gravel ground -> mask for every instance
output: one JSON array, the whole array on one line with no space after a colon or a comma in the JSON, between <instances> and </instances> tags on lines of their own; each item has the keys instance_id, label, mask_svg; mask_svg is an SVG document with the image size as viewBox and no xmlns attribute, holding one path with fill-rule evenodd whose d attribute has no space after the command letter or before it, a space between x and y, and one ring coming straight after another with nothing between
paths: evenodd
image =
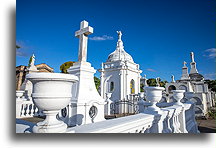
<instances>
[{"instance_id":1,"label":"gravel ground","mask_svg":"<svg viewBox=\"0 0 216 148\"><path fill-rule=\"evenodd\" d=\"M216 133L216 120L212 119L203 120L205 119L201 120L197 120L198 128L201 134L202 133Z\"/></svg>"}]
</instances>

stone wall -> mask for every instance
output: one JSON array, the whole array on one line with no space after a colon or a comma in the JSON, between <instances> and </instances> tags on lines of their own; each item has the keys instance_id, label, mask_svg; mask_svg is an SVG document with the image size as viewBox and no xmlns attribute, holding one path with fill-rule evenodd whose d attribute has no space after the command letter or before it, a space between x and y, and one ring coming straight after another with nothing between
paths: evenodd
<instances>
[{"instance_id":1,"label":"stone wall","mask_svg":"<svg viewBox=\"0 0 216 148\"><path fill-rule=\"evenodd\" d=\"M22 65L18 66L16 68L16 90L20 90L22 84L25 80L25 79L27 72L27 68L29 67ZM44 72L53 73L54 71L54 69L47 65L48 64L43 63L41 64L36 65L37 69L40 71L38 72Z\"/></svg>"}]
</instances>

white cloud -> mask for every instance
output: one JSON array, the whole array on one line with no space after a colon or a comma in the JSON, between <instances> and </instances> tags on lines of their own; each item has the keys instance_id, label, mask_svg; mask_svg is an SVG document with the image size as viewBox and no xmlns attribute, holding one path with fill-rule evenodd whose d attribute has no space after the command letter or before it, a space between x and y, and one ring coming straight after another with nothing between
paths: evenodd
<instances>
[{"instance_id":1,"label":"white cloud","mask_svg":"<svg viewBox=\"0 0 216 148\"><path fill-rule=\"evenodd\" d=\"M206 79L215 80L216 78L216 73L207 73L209 74L204 74L204 78Z\"/></svg>"},{"instance_id":2,"label":"white cloud","mask_svg":"<svg viewBox=\"0 0 216 148\"><path fill-rule=\"evenodd\" d=\"M111 40L115 39L111 36L105 35L101 36L95 36L88 39L92 40L99 41L109 40Z\"/></svg>"},{"instance_id":3,"label":"white cloud","mask_svg":"<svg viewBox=\"0 0 216 148\"><path fill-rule=\"evenodd\" d=\"M29 55L20 49L17 49L16 52L16 56L25 57Z\"/></svg>"},{"instance_id":4,"label":"white cloud","mask_svg":"<svg viewBox=\"0 0 216 148\"><path fill-rule=\"evenodd\" d=\"M145 70L148 70L146 71L156 72L156 70L149 68Z\"/></svg>"},{"instance_id":5,"label":"white cloud","mask_svg":"<svg viewBox=\"0 0 216 148\"><path fill-rule=\"evenodd\" d=\"M206 48L205 53L203 56L210 58L215 58L216 56L216 48L209 48L211 49L207 49Z\"/></svg>"},{"instance_id":6,"label":"white cloud","mask_svg":"<svg viewBox=\"0 0 216 148\"><path fill-rule=\"evenodd\" d=\"M16 45L17 45L21 48L16 48L16 56L22 57L26 57L30 56L28 52L29 52L29 50L33 47L26 45L26 42L22 41L16 41Z\"/></svg>"}]
</instances>

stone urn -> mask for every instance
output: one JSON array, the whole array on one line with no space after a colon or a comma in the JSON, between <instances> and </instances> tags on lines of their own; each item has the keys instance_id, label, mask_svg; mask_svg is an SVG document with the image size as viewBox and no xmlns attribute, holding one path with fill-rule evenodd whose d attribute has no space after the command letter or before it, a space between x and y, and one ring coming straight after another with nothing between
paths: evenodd
<instances>
[{"instance_id":1,"label":"stone urn","mask_svg":"<svg viewBox=\"0 0 216 148\"><path fill-rule=\"evenodd\" d=\"M144 99L145 96L144 92L139 92L141 93L138 93L140 99Z\"/></svg>"},{"instance_id":2,"label":"stone urn","mask_svg":"<svg viewBox=\"0 0 216 148\"><path fill-rule=\"evenodd\" d=\"M62 109L66 107L69 103L72 96L72 84L79 80L76 76L68 74L52 73L31 73L26 76L28 80L32 82L33 86L32 96L34 104L46 115L46 119L43 121L36 124L33 128L33 132L36 133L61 133L66 131L67 127L67 126L64 122L57 119L56 116L59 112Z\"/></svg>"},{"instance_id":3,"label":"stone urn","mask_svg":"<svg viewBox=\"0 0 216 148\"><path fill-rule=\"evenodd\" d=\"M182 105L184 104L180 102L181 100L182 99L183 99L185 91L186 90L172 90L174 99L178 102L173 103L175 104L173 105Z\"/></svg>"},{"instance_id":4,"label":"stone urn","mask_svg":"<svg viewBox=\"0 0 216 148\"><path fill-rule=\"evenodd\" d=\"M189 101L190 103L190 99L194 97L194 92L185 92L184 94L186 98L186 102Z\"/></svg>"},{"instance_id":5,"label":"stone urn","mask_svg":"<svg viewBox=\"0 0 216 148\"><path fill-rule=\"evenodd\" d=\"M156 103L160 101L162 98L162 91L166 89L162 87L145 87L144 90L145 88L146 95L146 99L149 103L150 101L150 106L148 106L145 112L156 113L157 113L161 112L159 107L156 106Z\"/></svg>"},{"instance_id":6,"label":"stone urn","mask_svg":"<svg viewBox=\"0 0 216 148\"><path fill-rule=\"evenodd\" d=\"M24 100L25 99L21 98L24 94L24 91L20 90L16 90L16 118L19 118L21 115L22 108L22 104Z\"/></svg>"},{"instance_id":7,"label":"stone urn","mask_svg":"<svg viewBox=\"0 0 216 148\"><path fill-rule=\"evenodd\" d=\"M16 90L16 99L19 99L17 100L22 99L20 98L24 95L24 91L20 90Z\"/></svg>"}]
</instances>

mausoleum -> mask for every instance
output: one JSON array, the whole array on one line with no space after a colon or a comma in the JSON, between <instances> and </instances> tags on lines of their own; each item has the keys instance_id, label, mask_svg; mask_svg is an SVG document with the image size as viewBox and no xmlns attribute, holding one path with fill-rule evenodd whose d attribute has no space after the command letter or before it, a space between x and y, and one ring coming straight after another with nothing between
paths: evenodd
<instances>
[{"instance_id":1,"label":"mausoleum","mask_svg":"<svg viewBox=\"0 0 216 148\"><path fill-rule=\"evenodd\" d=\"M102 68L98 70L101 72L101 96L105 99L109 99L113 102L111 107L112 107L111 111L106 113L107 114L113 113L113 112L121 114L121 113L130 112L128 108L122 107L125 105L118 101L121 101L128 100L130 94L138 94L140 91L140 73L142 72L139 68L139 64L136 64L133 60L132 56L127 53L124 49L122 38L122 33L121 31L117 31L118 35L118 39L117 44L115 51L111 53L105 63L102 63ZM111 98L107 98L108 93L110 93ZM108 108L111 106L107 106Z\"/></svg>"},{"instance_id":2,"label":"mausoleum","mask_svg":"<svg viewBox=\"0 0 216 148\"><path fill-rule=\"evenodd\" d=\"M187 92L194 92L194 97L190 99L196 104L195 110L196 116L205 116L208 112L208 108L212 107L214 104L214 98L211 97L211 93L208 88L208 84L206 84L204 80L204 76L199 73L196 67L196 63L194 59L194 53L192 52L190 53L191 57L191 61L190 66L191 66L190 70L190 73L188 73L188 67L185 65L188 63L184 62L183 64L184 64L182 68L182 75L180 80L173 81L169 83L166 84L166 93L168 94L172 94L172 90L181 89L179 90L184 90ZM172 97L171 96L169 101L172 101Z\"/></svg>"}]
</instances>

